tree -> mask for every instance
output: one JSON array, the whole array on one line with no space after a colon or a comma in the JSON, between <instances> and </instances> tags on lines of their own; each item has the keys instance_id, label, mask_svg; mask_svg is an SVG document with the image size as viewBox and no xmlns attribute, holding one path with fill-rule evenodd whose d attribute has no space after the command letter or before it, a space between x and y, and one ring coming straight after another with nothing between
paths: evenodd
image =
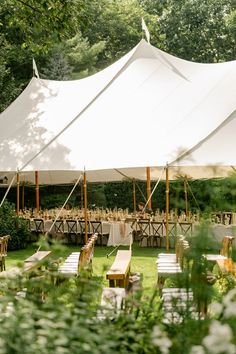
<instances>
[{"instance_id":1,"label":"tree","mask_svg":"<svg viewBox=\"0 0 236 354\"><path fill-rule=\"evenodd\" d=\"M30 48L34 53L48 48L53 40L62 38L66 36L76 33L78 27L74 17L79 10L77 0L3 0L0 6L1 21L2 27L8 41L13 44L17 44L23 48Z\"/></svg>"},{"instance_id":2,"label":"tree","mask_svg":"<svg viewBox=\"0 0 236 354\"><path fill-rule=\"evenodd\" d=\"M56 43L60 42L64 38L68 38L76 33L78 27L74 17L79 9L76 5L78 0L2 0L0 4L0 21L1 31L0 46L1 50L0 71L0 87L2 88L0 110L6 108L10 103L20 92L24 88L28 81L32 76L32 56L39 58L42 54L48 52L49 48Z\"/></svg>"},{"instance_id":3,"label":"tree","mask_svg":"<svg viewBox=\"0 0 236 354\"><path fill-rule=\"evenodd\" d=\"M101 41L92 45L78 33L76 36L61 43L56 44L48 53L44 58L45 64L41 71L44 77L48 79L64 80L71 79L78 79L90 75L94 73L98 70L96 67L97 62L99 53L103 51L105 47L105 42Z\"/></svg>"},{"instance_id":4,"label":"tree","mask_svg":"<svg viewBox=\"0 0 236 354\"><path fill-rule=\"evenodd\" d=\"M6 58L7 54L7 49L6 49L8 46L6 41L3 35L0 35L0 47L2 48L0 60L0 111L4 110L13 99L16 96L20 93L20 87L17 87L14 76L11 75L11 70L7 66L7 62Z\"/></svg>"},{"instance_id":5,"label":"tree","mask_svg":"<svg viewBox=\"0 0 236 354\"><path fill-rule=\"evenodd\" d=\"M204 62L217 62L235 59L235 38L233 32L233 25L229 27L229 19L232 18L232 12L234 8L233 1L223 0L207 0L203 1L193 0L178 0L180 1L169 0L167 6L159 20L155 30L159 33L160 43L162 43L162 48L175 55L188 60Z\"/></svg>"},{"instance_id":6,"label":"tree","mask_svg":"<svg viewBox=\"0 0 236 354\"><path fill-rule=\"evenodd\" d=\"M91 0L88 5L89 11L89 16L87 21L81 21L81 17L79 16L80 27L83 37L87 37L91 44L97 43L97 41L105 41L106 45L105 51L100 56L99 65L103 67L118 59L134 47L140 41L143 36L141 25L141 19L144 18L150 30L158 18L155 15L149 14L141 7L138 0L130 0L114 1L102 0L98 2L95 0Z\"/></svg>"}]
</instances>

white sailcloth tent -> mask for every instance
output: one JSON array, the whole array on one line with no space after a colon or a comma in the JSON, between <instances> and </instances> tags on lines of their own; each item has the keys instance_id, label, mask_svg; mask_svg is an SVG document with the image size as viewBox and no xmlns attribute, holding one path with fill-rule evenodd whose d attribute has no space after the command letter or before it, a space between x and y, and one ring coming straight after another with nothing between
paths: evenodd
<instances>
[{"instance_id":1,"label":"white sailcloth tent","mask_svg":"<svg viewBox=\"0 0 236 354\"><path fill-rule=\"evenodd\" d=\"M18 98L0 115L0 173L8 176L17 171L21 172L21 180L34 181L33 171L40 171L40 183L68 183L76 179L81 171L87 170L87 181L110 181L121 180L125 176L146 180L146 166L151 166L151 179L158 179L162 168L167 163L171 166L172 178L177 174L186 174L192 178L226 176L236 164L236 140L234 136L236 129L236 61L213 64L194 63L170 55L141 40L138 45L122 58L107 68L89 77L80 80L66 81L55 81L32 78L28 85Z\"/></svg>"}]
</instances>

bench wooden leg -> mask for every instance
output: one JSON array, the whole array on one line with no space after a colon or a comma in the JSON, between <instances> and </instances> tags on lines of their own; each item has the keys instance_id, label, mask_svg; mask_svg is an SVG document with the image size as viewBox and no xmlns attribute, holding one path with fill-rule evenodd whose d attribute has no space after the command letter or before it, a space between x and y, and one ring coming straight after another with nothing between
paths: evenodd
<instances>
[{"instance_id":1,"label":"bench wooden leg","mask_svg":"<svg viewBox=\"0 0 236 354\"><path fill-rule=\"evenodd\" d=\"M126 276L125 280L124 281L124 287L127 288L128 288L129 280L129 276Z\"/></svg>"},{"instance_id":2,"label":"bench wooden leg","mask_svg":"<svg viewBox=\"0 0 236 354\"><path fill-rule=\"evenodd\" d=\"M124 280L122 279L118 280L117 279L117 283L118 287L123 288L124 286Z\"/></svg>"},{"instance_id":3,"label":"bench wooden leg","mask_svg":"<svg viewBox=\"0 0 236 354\"><path fill-rule=\"evenodd\" d=\"M158 278L157 285L161 296L162 293L162 290L164 286L165 281L165 277L161 276L158 275Z\"/></svg>"},{"instance_id":4,"label":"bench wooden leg","mask_svg":"<svg viewBox=\"0 0 236 354\"><path fill-rule=\"evenodd\" d=\"M109 279L109 287L115 287L115 280L113 279Z\"/></svg>"}]
</instances>

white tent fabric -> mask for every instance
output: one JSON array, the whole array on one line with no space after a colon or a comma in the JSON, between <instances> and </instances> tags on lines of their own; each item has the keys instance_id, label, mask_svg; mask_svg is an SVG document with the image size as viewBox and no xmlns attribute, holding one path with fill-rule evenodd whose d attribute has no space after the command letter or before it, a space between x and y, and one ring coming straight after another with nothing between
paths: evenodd
<instances>
[{"instance_id":1,"label":"white tent fabric","mask_svg":"<svg viewBox=\"0 0 236 354\"><path fill-rule=\"evenodd\" d=\"M77 178L80 172L86 169L89 181L121 180L126 176L133 178L146 179L145 166L152 166L152 179L158 179L162 168L167 162L175 167L170 178L177 174L186 173L193 178L217 176L225 176L236 163L234 155L236 144L233 134L236 123L236 98L234 88L236 81L236 61L214 64L205 64L190 62L170 55L141 40L139 44L116 63L96 74L82 80L66 81L52 81L33 78L22 93L0 116L0 169L4 175L19 170L27 181L33 180L33 171L40 171L40 183L56 183L71 182Z\"/></svg>"}]
</instances>

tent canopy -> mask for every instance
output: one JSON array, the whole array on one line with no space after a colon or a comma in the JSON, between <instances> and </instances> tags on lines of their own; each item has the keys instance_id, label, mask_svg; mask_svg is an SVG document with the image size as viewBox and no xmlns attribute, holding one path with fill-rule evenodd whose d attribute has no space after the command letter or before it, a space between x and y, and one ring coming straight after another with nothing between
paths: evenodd
<instances>
[{"instance_id":1,"label":"tent canopy","mask_svg":"<svg viewBox=\"0 0 236 354\"><path fill-rule=\"evenodd\" d=\"M28 85L18 98L0 115L1 130L0 135L0 168L3 174L19 170L27 181L33 179L33 171L40 171L40 183L53 183L72 182L85 168L88 174L88 181L122 180L126 176L133 178L146 179L145 166L152 166L152 179L158 179L163 166L167 163L174 166L172 175L186 173L194 178L226 175L236 163L236 140L233 135L236 130L236 98L234 89L236 82L236 61L213 64L194 63L170 55L141 40L138 45L122 58L107 68L85 79L69 81L55 81L32 78Z\"/></svg>"}]
</instances>

